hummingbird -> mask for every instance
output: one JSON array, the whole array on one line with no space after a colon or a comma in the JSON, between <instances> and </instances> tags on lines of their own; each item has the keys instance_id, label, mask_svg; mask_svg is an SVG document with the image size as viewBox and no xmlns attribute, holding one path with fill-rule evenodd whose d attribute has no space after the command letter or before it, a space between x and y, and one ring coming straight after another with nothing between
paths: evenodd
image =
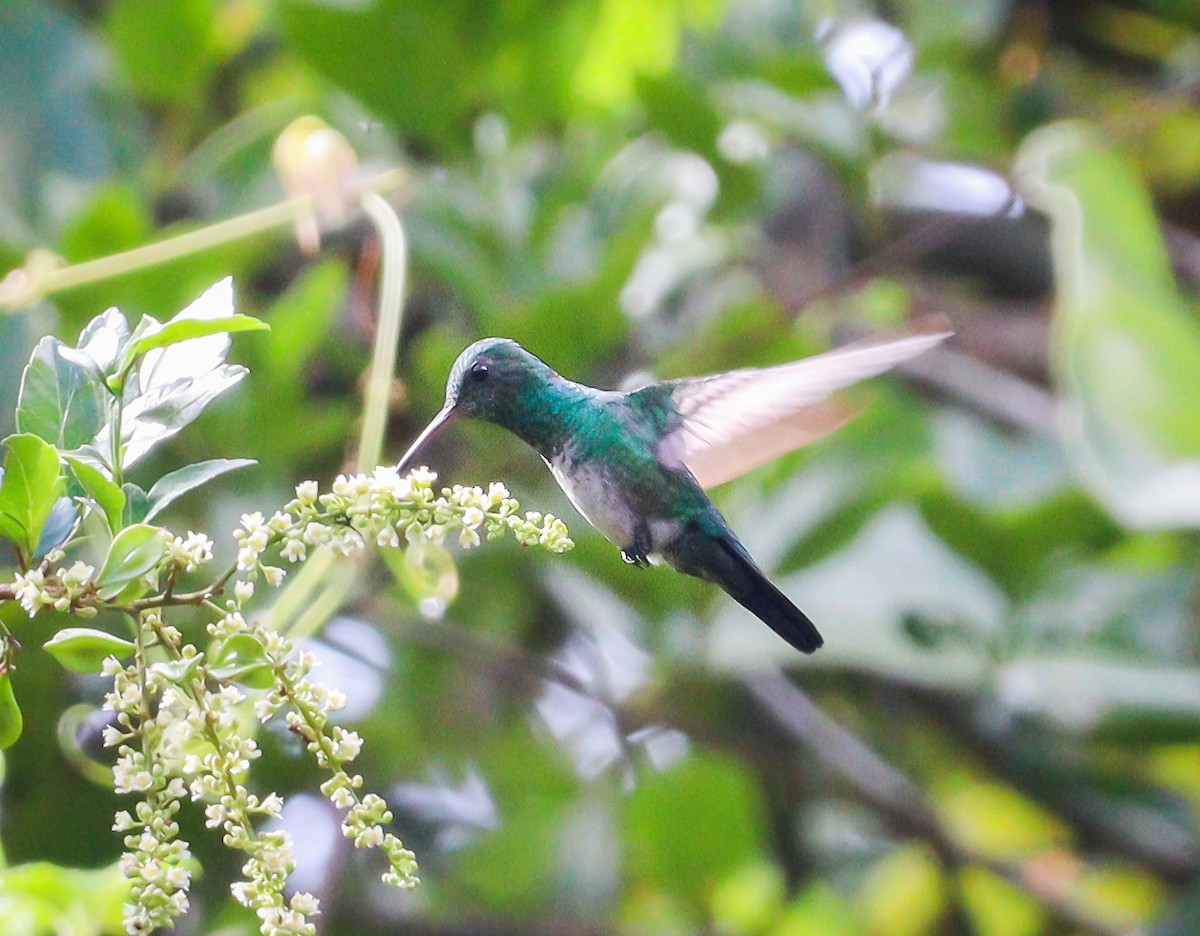
<instances>
[{"instance_id":1,"label":"hummingbird","mask_svg":"<svg viewBox=\"0 0 1200 936\"><path fill-rule=\"evenodd\" d=\"M576 510L621 551L624 561L638 566L665 563L677 571L715 583L800 652L813 653L824 641L815 624L764 575L705 491L822 436L845 424L858 411L834 395L838 390L882 372L939 344L953 333L944 319L935 315L906 335L870 338L787 364L651 383L628 392L596 389L563 377L513 340L487 337L468 346L455 361L448 376L444 405L397 464L399 471L409 467L420 450L457 416L486 420L511 431L539 453Z\"/></svg>"}]
</instances>

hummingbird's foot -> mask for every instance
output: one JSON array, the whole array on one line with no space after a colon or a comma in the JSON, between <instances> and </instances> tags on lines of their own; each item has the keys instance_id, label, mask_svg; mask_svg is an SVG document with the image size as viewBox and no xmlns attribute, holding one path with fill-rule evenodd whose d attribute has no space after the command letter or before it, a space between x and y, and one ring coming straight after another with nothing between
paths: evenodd
<instances>
[{"instance_id":1,"label":"hummingbird's foot","mask_svg":"<svg viewBox=\"0 0 1200 936\"><path fill-rule=\"evenodd\" d=\"M640 567L647 567L650 563L649 555L653 548L648 527L641 525L634 530L634 541L622 550L622 557L625 562Z\"/></svg>"}]
</instances>

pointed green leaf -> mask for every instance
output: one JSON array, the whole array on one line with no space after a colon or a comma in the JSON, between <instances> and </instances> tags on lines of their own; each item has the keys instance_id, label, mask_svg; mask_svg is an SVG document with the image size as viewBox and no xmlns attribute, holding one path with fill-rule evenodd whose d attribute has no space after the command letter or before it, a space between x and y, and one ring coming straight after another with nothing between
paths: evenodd
<instances>
[{"instance_id":1,"label":"pointed green leaf","mask_svg":"<svg viewBox=\"0 0 1200 936\"><path fill-rule=\"evenodd\" d=\"M157 330L145 335L132 343L126 353L127 359L132 361L151 350L165 347L195 338L205 337L213 334L268 330L270 326L261 320L247 315L236 314L225 318L204 320L196 319L175 319L163 325Z\"/></svg>"},{"instance_id":2,"label":"pointed green leaf","mask_svg":"<svg viewBox=\"0 0 1200 936\"><path fill-rule=\"evenodd\" d=\"M59 497L55 502L41 533L33 555L37 557L43 556L55 548L63 544L74 528L80 512L76 503L71 497Z\"/></svg>"},{"instance_id":3,"label":"pointed green leaf","mask_svg":"<svg viewBox=\"0 0 1200 936\"><path fill-rule=\"evenodd\" d=\"M167 474L152 486L147 496L149 508L143 519L150 521L171 503L186 493L227 472L257 463L251 459L212 459L190 465Z\"/></svg>"},{"instance_id":4,"label":"pointed green leaf","mask_svg":"<svg viewBox=\"0 0 1200 936\"><path fill-rule=\"evenodd\" d=\"M8 448L3 479L0 483L0 535L17 543L28 558L33 556L39 541L42 529L65 485L57 450L37 436L30 434L8 436L5 441Z\"/></svg>"},{"instance_id":5,"label":"pointed green leaf","mask_svg":"<svg viewBox=\"0 0 1200 936\"><path fill-rule=\"evenodd\" d=\"M91 628L63 628L42 646L65 668L82 673L98 673L108 655L123 659L133 653L135 646L132 642L100 630Z\"/></svg>"},{"instance_id":6,"label":"pointed green leaf","mask_svg":"<svg viewBox=\"0 0 1200 936\"><path fill-rule=\"evenodd\" d=\"M90 321L79 337L78 349L93 360L102 373L109 374L116 362L123 354L130 337L130 330L127 318L114 306Z\"/></svg>"},{"instance_id":7,"label":"pointed green leaf","mask_svg":"<svg viewBox=\"0 0 1200 936\"><path fill-rule=\"evenodd\" d=\"M211 670L212 675L221 680L236 682L251 688L261 689L270 688L275 682L274 670L266 659L263 646L256 638L248 634L238 634L226 641L216 659L216 664Z\"/></svg>"},{"instance_id":8,"label":"pointed green leaf","mask_svg":"<svg viewBox=\"0 0 1200 936\"><path fill-rule=\"evenodd\" d=\"M110 532L114 534L123 527L122 516L126 501L125 493L105 474L91 464L72 456L66 456L66 460L84 492L101 510L108 524Z\"/></svg>"},{"instance_id":9,"label":"pointed green leaf","mask_svg":"<svg viewBox=\"0 0 1200 936\"><path fill-rule=\"evenodd\" d=\"M16 416L16 426L22 433L30 433L64 449L73 449L92 440L105 423L109 395L97 366L85 353L72 350L56 339L47 336L37 345L23 374Z\"/></svg>"},{"instance_id":10,"label":"pointed green leaf","mask_svg":"<svg viewBox=\"0 0 1200 936\"><path fill-rule=\"evenodd\" d=\"M95 581L100 597L108 600L118 595L129 585L155 569L162 560L170 535L167 530L146 524L135 524L124 529L114 538L101 570Z\"/></svg>"},{"instance_id":11,"label":"pointed green leaf","mask_svg":"<svg viewBox=\"0 0 1200 936\"><path fill-rule=\"evenodd\" d=\"M122 525L127 525L144 522L150 505L146 492L134 483L128 482L123 485L122 490L125 497L125 505L122 517Z\"/></svg>"},{"instance_id":12,"label":"pointed green leaf","mask_svg":"<svg viewBox=\"0 0 1200 936\"><path fill-rule=\"evenodd\" d=\"M18 740L22 732L23 726L23 718L13 690L10 672L0 673L0 750L8 748Z\"/></svg>"},{"instance_id":13,"label":"pointed green leaf","mask_svg":"<svg viewBox=\"0 0 1200 936\"><path fill-rule=\"evenodd\" d=\"M123 414L123 468L127 469L139 460L155 445L172 436L199 416L214 398L240 381L248 372L246 367L221 364L198 376L185 376L167 383L156 383L126 404ZM110 444L110 430L106 427L97 436L96 445L104 452Z\"/></svg>"}]
</instances>

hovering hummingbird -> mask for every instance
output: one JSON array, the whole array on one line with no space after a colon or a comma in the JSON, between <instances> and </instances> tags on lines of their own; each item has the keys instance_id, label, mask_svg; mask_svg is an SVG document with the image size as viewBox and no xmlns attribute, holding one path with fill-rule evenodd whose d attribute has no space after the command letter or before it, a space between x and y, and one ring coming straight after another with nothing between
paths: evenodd
<instances>
[{"instance_id":1,"label":"hovering hummingbird","mask_svg":"<svg viewBox=\"0 0 1200 936\"><path fill-rule=\"evenodd\" d=\"M792 363L654 383L629 392L599 390L564 378L513 340L489 337L472 343L458 357L449 373L444 405L398 463L399 470L408 467L422 447L458 415L487 420L511 431L540 453L575 509L619 549L625 561L642 567L660 558L679 572L714 582L799 651L812 654L824 641L812 621L767 579L704 491L835 430L857 412L833 396L836 390L880 373L935 346L953 333L940 316L915 332L898 337L868 339Z\"/></svg>"}]
</instances>

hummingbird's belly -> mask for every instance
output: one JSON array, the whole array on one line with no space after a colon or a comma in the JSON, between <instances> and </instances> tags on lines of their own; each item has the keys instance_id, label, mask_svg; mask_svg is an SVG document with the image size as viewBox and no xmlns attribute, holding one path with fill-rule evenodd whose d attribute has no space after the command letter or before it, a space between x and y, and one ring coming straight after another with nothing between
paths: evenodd
<instances>
[{"instance_id":1,"label":"hummingbird's belly","mask_svg":"<svg viewBox=\"0 0 1200 936\"><path fill-rule=\"evenodd\" d=\"M633 540L637 517L611 481L605 478L598 468L588 463L571 463L569 457L560 457L547 462L554 477L576 510L594 527L613 543L623 548Z\"/></svg>"},{"instance_id":2,"label":"hummingbird's belly","mask_svg":"<svg viewBox=\"0 0 1200 936\"><path fill-rule=\"evenodd\" d=\"M611 475L591 462L576 462L567 454L546 461L553 475L576 510L595 528L620 549L627 551L637 544L639 527L649 539L650 550L655 554L676 538L682 525L674 520L639 515L630 505L619 485L613 482ZM649 555L650 560L657 564L658 555Z\"/></svg>"}]
</instances>

